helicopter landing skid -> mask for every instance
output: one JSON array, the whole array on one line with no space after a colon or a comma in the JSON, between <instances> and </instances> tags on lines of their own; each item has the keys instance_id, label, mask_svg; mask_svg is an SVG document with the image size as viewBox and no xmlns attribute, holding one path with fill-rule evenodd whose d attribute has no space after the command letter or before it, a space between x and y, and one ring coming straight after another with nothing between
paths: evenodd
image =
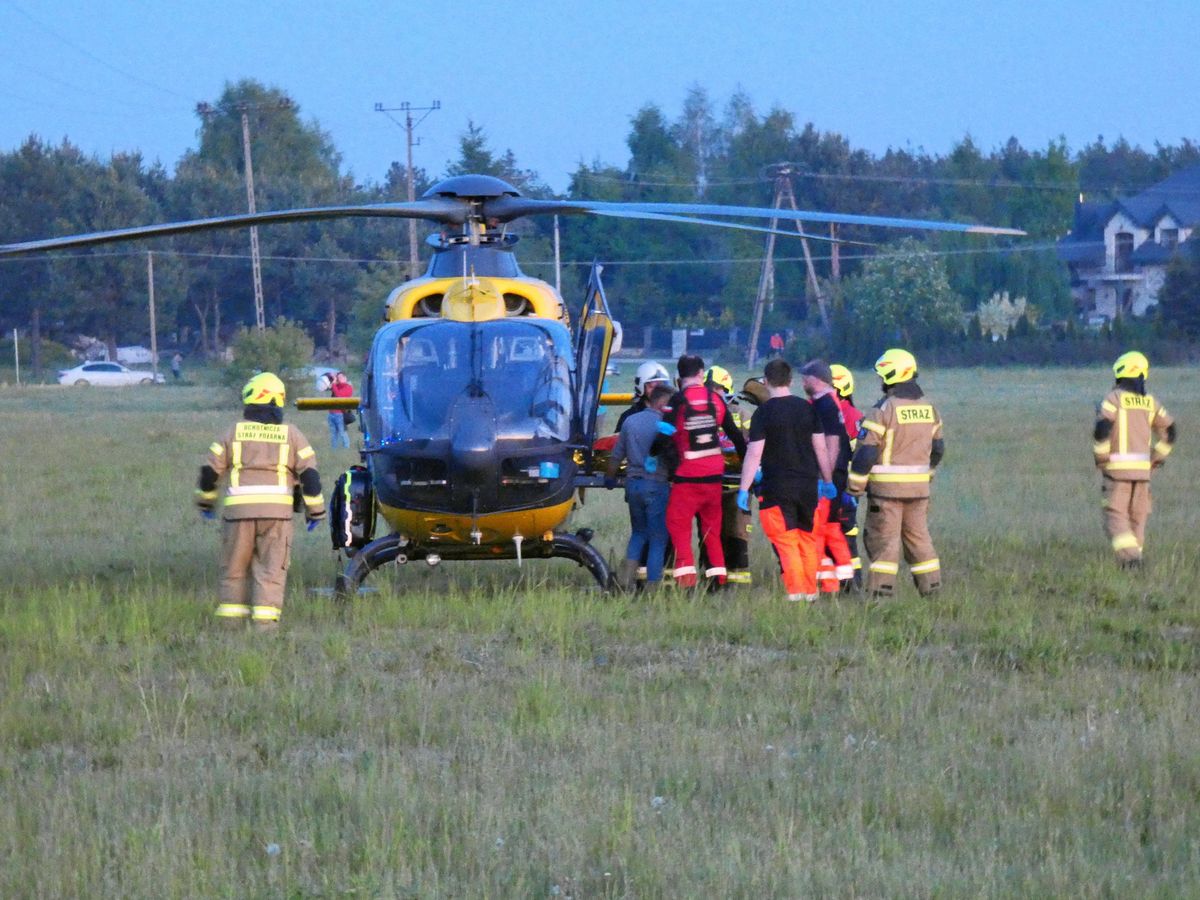
<instances>
[{"instance_id":1,"label":"helicopter landing skid","mask_svg":"<svg viewBox=\"0 0 1200 900\"><path fill-rule=\"evenodd\" d=\"M355 553L342 573L337 577L334 587L334 597L340 601L347 601L356 595L363 582L372 571L389 563L424 558L426 553L412 545L407 538L397 534L390 534L370 542ZM526 557L559 558L569 559L586 568L604 592L614 590L615 579L603 555L580 534L556 533L552 542L543 545L550 552L528 553ZM438 548L437 559L451 560L455 558L446 548ZM435 558L431 551L427 560L432 564Z\"/></svg>"}]
</instances>

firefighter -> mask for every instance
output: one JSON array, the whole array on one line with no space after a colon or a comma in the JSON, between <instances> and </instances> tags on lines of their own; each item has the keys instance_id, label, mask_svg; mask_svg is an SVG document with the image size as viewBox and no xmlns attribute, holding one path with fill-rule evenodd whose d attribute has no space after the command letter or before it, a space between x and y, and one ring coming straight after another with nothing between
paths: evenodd
<instances>
[{"instance_id":1,"label":"firefighter","mask_svg":"<svg viewBox=\"0 0 1200 900\"><path fill-rule=\"evenodd\" d=\"M696 355L680 356L677 366L680 382L679 392L672 398L669 417L664 419L664 426L670 430L679 461L672 476L672 485L667 511L667 525L676 554L673 576L680 587L694 587L698 581L691 541L692 522L698 516L701 521L702 539L710 562L704 574L723 587L727 575L721 538L722 516L722 484L725 466L720 436L723 431L741 457L745 456L745 442L717 391L704 384L704 362Z\"/></svg>"},{"instance_id":2,"label":"firefighter","mask_svg":"<svg viewBox=\"0 0 1200 900\"><path fill-rule=\"evenodd\" d=\"M857 497L865 492L869 500L865 528L865 545L870 558L868 589L876 598L892 596L899 569L901 547L920 595L929 596L941 587L940 564L928 530L927 518L932 474L944 455L943 430L941 416L917 384L917 362L911 353L902 349L889 349L876 361L874 369L881 379L884 397L863 417L849 475L848 492Z\"/></svg>"},{"instance_id":3,"label":"firefighter","mask_svg":"<svg viewBox=\"0 0 1200 900\"><path fill-rule=\"evenodd\" d=\"M749 558L749 537L753 530L752 517L737 507L737 485L724 485L722 492L722 525L721 538L727 572L726 583L733 585L753 585L753 580ZM732 375L722 366L712 366L705 374L705 385L717 391L727 406L733 425L745 435L750 423L741 416L738 397L733 393L734 383ZM732 440L726 437L722 442L722 449L733 449ZM707 554L701 545L701 566L707 568Z\"/></svg>"},{"instance_id":4,"label":"firefighter","mask_svg":"<svg viewBox=\"0 0 1200 900\"><path fill-rule=\"evenodd\" d=\"M1096 465L1102 474L1102 500L1105 530L1119 564L1124 568L1141 566L1146 522L1151 511L1150 479L1152 470L1161 467L1173 448L1176 435L1174 420L1164 407L1145 389L1150 365L1142 352L1130 351L1119 357L1114 364L1115 387L1100 404L1094 430L1093 452Z\"/></svg>"},{"instance_id":5,"label":"firefighter","mask_svg":"<svg viewBox=\"0 0 1200 900\"><path fill-rule=\"evenodd\" d=\"M833 378L833 383L844 420L846 432L850 440L851 454L854 451L863 414L856 406L853 399L854 387L853 375L848 368L839 364L832 364L830 368ZM843 495L839 511L839 518L851 555L851 561L854 571L852 584L843 583L843 592L861 588L862 580L862 563L858 548L859 529L857 519L858 500L848 494Z\"/></svg>"},{"instance_id":6,"label":"firefighter","mask_svg":"<svg viewBox=\"0 0 1200 900\"><path fill-rule=\"evenodd\" d=\"M232 622L249 620L264 630L275 626L280 618L291 548L293 503L298 486L310 532L326 514L314 451L300 429L282 422L286 386L277 376L266 371L251 378L243 388L243 417L211 445L201 469L195 499L203 518L215 519L220 478L227 476L221 508L222 531L218 617Z\"/></svg>"},{"instance_id":7,"label":"firefighter","mask_svg":"<svg viewBox=\"0 0 1200 900\"><path fill-rule=\"evenodd\" d=\"M614 433L619 433L623 424L627 418L647 408L647 399L653 388L657 385L671 386L671 378L666 369L656 361L648 361L640 364L636 370L634 382L634 400L630 407L624 411L618 419Z\"/></svg>"}]
</instances>

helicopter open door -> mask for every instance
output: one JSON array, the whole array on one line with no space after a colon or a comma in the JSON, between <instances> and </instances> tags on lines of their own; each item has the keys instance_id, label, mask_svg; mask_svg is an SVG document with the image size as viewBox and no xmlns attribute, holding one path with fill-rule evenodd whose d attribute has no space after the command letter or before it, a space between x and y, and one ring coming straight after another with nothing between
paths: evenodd
<instances>
[{"instance_id":1,"label":"helicopter open door","mask_svg":"<svg viewBox=\"0 0 1200 900\"><path fill-rule=\"evenodd\" d=\"M596 425L599 403L614 334L614 325L600 279L602 267L594 262L589 277L576 340L576 384L575 389L576 435L590 463L592 445L596 436Z\"/></svg>"}]
</instances>

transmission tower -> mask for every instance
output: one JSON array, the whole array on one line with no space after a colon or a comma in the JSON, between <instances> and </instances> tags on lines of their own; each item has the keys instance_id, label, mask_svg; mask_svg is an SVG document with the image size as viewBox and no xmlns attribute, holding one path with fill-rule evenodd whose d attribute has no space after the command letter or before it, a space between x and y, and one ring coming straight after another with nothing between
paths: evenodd
<instances>
[{"instance_id":1,"label":"transmission tower","mask_svg":"<svg viewBox=\"0 0 1200 900\"><path fill-rule=\"evenodd\" d=\"M414 139L414 130L432 113L440 109L440 100L434 100L429 107L414 107L407 100L395 107L386 107L381 103L376 103L374 109L386 115L406 132L407 164L407 200L412 203L415 199L415 189L413 159L413 147L420 144L420 138ZM415 219L409 219L410 278L416 276L419 258L417 235L417 224ZM403 124L390 114L394 112L404 112ZM425 113L414 122L413 113Z\"/></svg>"}]
</instances>

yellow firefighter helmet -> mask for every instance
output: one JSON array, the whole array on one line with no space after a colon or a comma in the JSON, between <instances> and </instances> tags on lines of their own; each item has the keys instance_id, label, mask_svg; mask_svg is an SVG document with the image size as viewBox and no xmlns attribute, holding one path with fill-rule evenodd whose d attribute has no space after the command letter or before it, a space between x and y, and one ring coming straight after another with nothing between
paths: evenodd
<instances>
[{"instance_id":1,"label":"yellow firefighter helmet","mask_svg":"<svg viewBox=\"0 0 1200 900\"><path fill-rule=\"evenodd\" d=\"M263 372L251 378L242 389L242 398L244 405L273 405L279 407L284 407L286 392L284 383L274 374L270 372Z\"/></svg>"},{"instance_id":2,"label":"yellow firefighter helmet","mask_svg":"<svg viewBox=\"0 0 1200 900\"><path fill-rule=\"evenodd\" d=\"M889 386L909 381L917 375L917 363L915 357L908 351L898 348L887 349L876 362L874 368L885 384Z\"/></svg>"},{"instance_id":3,"label":"yellow firefighter helmet","mask_svg":"<svg viewBox=\"0 0 1200 900\"><path fill-rule=\"evenodd\" d=\"M1113 368L1114 376L1118 379L1148 377L1149 371L1149 362L1145 355L1137 351L1130 351L1121 355L1115 362Z\"/></svg>"},{"instance_id":4,"label":"yellow firefighter helmet","mask_svg":"<svg viewBox=\"0 0 1200 900\"><path fill-rule=\"evenodd\" d=\"M732 375L724 368L719 366L714 366L707 370L705 381L706 383L715 385L720 388L727 394L732 394L734 383Z\"/></svg>"},{"instance_id":5,"label":"yellow firefighter helmet","mask_svg":"<svg viewBox=\"0 0 1200 900\"><path fill-rule=\"evenodd\" d=\"M839 396L844 398L852 395L854 391L854 379L852 374L849 369L839 364L831 364L830 368L833 379L832 384Z\"/></svg>"}]
</instances>

